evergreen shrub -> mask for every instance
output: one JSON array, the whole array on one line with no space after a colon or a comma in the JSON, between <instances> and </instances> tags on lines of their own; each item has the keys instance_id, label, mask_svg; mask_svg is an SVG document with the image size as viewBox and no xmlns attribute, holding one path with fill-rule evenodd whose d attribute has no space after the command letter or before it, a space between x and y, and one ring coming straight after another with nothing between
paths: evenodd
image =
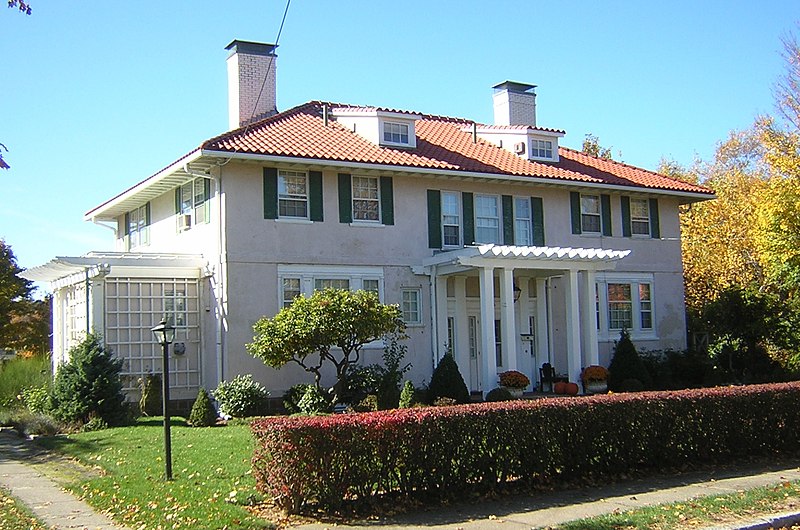
<instances>
[{"instance_id":1,"label":"evergreen shrub","mask_svg":"<svg viewBox=\"0 0 800 530\"><path fill-rule=\"evenodd\" d=\"M651 388L652 382L651 378L642 360L639 356L627 330L623 329L620 334L620 339L616 344L611 362L609 366L608 389L615 392L623 391L623 384L626 380L633 379L637 379L642 385L644 390Z\"/></svg>"},{"instance_id":2,"label":"evergreen shrub","mask_svg":"<svg viewBox=\"0 0 800 530\"><path fill-rule=\"evenodd\" d=\"M201 388L191 410L189 418L189 424L194 427L206 427L216 425L217 413L206 390Z\"/></svg>"},{"instance_id":3,"label":"evergreen shrub","mask_svg":"<svg viewBox=\"0 0 800 530\"><path fill-rule=\"evenodd\" d=\"M486 402L491 402L510 401L514 399L509 390L505 388L501 387L497 387L488 392L485 399Z\"/></svg>"},{"instance_id":4,"label":"evergreen shrub","mask_svg":"<svg viewBox=\"0 0 800 530\"><path fill-rule=\"evenodd\" d=\"M413 406L414 402L415 388L412 382L407 379L404 384L400 395L399 402L399 408L409 408Z\"/></svg>"},{"instance_id":5,"label":"evergreen shrub","mask_svg":"<svg viewBox=\"0 0 800 530\"><path fill-rule=\"evenodd\" d=\"M292 386L283 394L283 404L284 408L288 414L297 414L301 412L298 404L305 394L308 388L313 385L306 383L300 383Z\"/></svg>"},{"instance_id":6,"label":"evergreen shrub","mask_svg":"<svg viewBox=\"0 0 800 530\"><path fill-rule=\"evenodd\" d=\"M754 456L796 455L800 448L800 382L676 391L601 395L443 407L412 408L361 414L260 418L251 424L256 439L252 470L259 489L287 511L338 509L347 498L370 504L380 496L395 504L399 495L437 495L454 498L469 493L501 491L507 481L521 480L531 484L571 483L578 477L607 484L637 469L666 470L704 463L723 464Z\"/></svg>"},{"instance_id":7,"label":"evergreen shrub","mask_svg":"<svg viewBox=\"0 0 800 530\"><path fill-rule=\"evenodd\" d=\"M92 418L97 417L109 425L120 425L129 420L130 416L122 390L122 382L120 377L123 361L113 356L111 351L105 348L98 334L89 334L83 341L68 351L69 361L58 368L52 390L53 415L60 421L86 423Z\"/></svg>"},{"instance_id":8,"label":"evergreen shrub","mask_svg":"<svg viewBox=\"0 0 800 530\"><path fill-rule=\"evenodd\" d=\"M432 375L430 383L428 387L428 398L432 404L440 397L448 397L454 399L460 404L465 404L470 402L470 395L464 380L452 355L448 353L442 357Z\"/></svg>"}]
</instances>

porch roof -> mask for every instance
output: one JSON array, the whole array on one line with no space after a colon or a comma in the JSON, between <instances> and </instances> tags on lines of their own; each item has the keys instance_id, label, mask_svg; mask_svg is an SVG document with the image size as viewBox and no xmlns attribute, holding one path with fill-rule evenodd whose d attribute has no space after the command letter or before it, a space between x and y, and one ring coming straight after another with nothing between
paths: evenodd
<instances>
[{"instance_id":1,"label":"porch roof","mask_svg":"<svg viewBox=\"0 0 800 530\"><path fill-rule=\"evenodd\" d=\"M492 266L497 267L509 267L517 269L578 270L600 270L614 268L617 262L630 254L632 250L619 250L596 248L498 245L494 244L486 244L458 249L439 253L422 261L425 268L437 267L437 272L447 274L468 268ZM450 270L440 268L443 266L450 266Z\"/></svg>"},{"instance_id":2,"label":"porch roof","mask_svg":"<svg viewBox=\"0 0 800 530\"><path fill-rule=\"evenodd\" d=\"M91 252L81 256L59 256L44 264L23 271L20 276L32 281L53 282L80 274L90 278L109 275L113 267L134 267L160 269L164 268L173 269L192 269L197 270L205 265L206 261L200 255L180 254L157 254L110 252Z\"/></svg>"}]
</instances>

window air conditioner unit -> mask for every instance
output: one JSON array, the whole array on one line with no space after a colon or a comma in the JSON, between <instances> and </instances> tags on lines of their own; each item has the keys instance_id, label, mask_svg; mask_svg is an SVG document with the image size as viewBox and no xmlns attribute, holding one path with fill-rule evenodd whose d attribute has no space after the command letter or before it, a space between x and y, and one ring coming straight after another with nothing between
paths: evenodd
<instances>
[{"instance_id":1,"label":"window air conditioner unit","mask_svg":"<svg viewBox=\"0 0 800 530\"><path fill-rule=\"evenodd\" d=\"M192 218L190 214L183 214L178 216L178 231L184 231L190 229L192 225Z\"/></svg>"},{"instance_id":2,"label":"window air conditioner unit","mask_svg":"<svg viewBox=\"0 0 800 530\"><path fill-rule=\"evenodd\" d=\"M515 154L520 155L521 155L525 153L525 143L523 142L516 142L514 146L514 150Z\"/></svg>"}]
</instances>

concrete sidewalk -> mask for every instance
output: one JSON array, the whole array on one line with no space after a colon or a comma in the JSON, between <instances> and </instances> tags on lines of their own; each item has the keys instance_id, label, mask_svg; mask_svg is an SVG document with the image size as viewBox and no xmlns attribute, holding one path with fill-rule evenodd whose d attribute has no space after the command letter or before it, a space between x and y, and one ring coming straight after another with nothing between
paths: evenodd
<instances>
[{"instance_id":1,"label":"concrete sidewalk","mask_svg":"<svg viewBox=\"0 0 800 530\"><path fill-rule=\"evenodd\" d=\"M514 496L493 501L482 501L474 506L464 503L448 507L432 507L382 520L370 520L364 524L318 523L291 527L304 530L320 530L335 526L342 529L465 530L546 528L577 519L660 504L685 501L697 497L728 494L759 487L800 480L800 467L791 467L785 462L772 465L760 463L668 476L649 477L578 490L563 490L527 496ZM64 490L53 481L36 470L36 463L48 460L52 456L7 429L0 429L0 484L25 504L46 524L57 529L126 530ZM757 529L780 528L800 521L800 512L780 515L783 519L758 518L721 526L714 529Z\"/></svg>"},{"instance_id":2,"label":"concrete sidewalk","mask_svg":"<svg viewBox=\"0 0 800 530\"><path fill-rule=\"evenodd\" d=\"M41 457L42 453L32 448L30 443L18 437L15 432L0 429L0 486L10 491L12 495L21 501L45 524L55 529L126 530L104 515L96 512L86 503L64 490L53 481L35 470L32 464Z\"/></svg>"}]
</instances>

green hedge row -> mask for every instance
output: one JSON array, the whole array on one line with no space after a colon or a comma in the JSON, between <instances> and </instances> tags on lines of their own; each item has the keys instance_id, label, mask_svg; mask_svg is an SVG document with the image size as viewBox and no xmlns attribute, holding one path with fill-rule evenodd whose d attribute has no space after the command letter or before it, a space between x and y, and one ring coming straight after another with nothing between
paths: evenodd
<instances>
[{"instance_id":1,"label":"green hedge row","mask_svg":"<svg viewBox=\"0 0 800 530\"><path fill-rule=\"evenodd\" d=\"M591 475L612 477L632 469L673 467L693 463L730 461L740 457L797 451L800 447L800 382L756 386L608 395L395 410L382 412L315 417L277 417L255 421L252 428L256 439L253 468L259 489L288 511L295 512L307 506L330 510L349 499L365 500L384 493L443 492L451 496L466 491L488 491L511 479L534 482Z\"/></svg>"}]
</instances>

